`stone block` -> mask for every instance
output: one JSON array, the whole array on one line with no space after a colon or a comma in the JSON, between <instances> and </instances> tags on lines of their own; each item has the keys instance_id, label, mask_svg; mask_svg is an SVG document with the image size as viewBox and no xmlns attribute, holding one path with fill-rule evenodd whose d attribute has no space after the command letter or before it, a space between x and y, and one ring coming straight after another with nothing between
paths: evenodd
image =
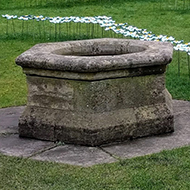
<instances>
[{"instance_id":1,"label":"stone block","mask_svg":"<svg viewBox=\"0 0 190 190\"><path fill-rule=\"evenodd\" d=\"M134 40L118 39L96 39L92 40L86 40L55 43L39 44L20 55L16 60L17 65L22 66L27 78L28 90L28 99L27 106L19 122L19 132L20 136L29 137L53 141L61 141L68 143L87 145L93 146L120 141L128 139L164 133L173 132L173 114L172 110L171 97L165 86L165 73L166 65L172 60L172 47L169 43L153 42L147 42Z\"/></svg>"}]
</instances>

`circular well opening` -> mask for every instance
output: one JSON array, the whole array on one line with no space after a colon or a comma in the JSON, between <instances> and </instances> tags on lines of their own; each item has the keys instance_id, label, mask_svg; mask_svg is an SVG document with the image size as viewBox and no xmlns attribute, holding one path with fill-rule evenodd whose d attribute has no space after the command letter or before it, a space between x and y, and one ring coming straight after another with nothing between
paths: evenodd
<instances>
[{"instance_id":1,"label":"circular well opening","mask_svg":"<svg viewBox=\"0 0 190 190\"><path fill-rule=\"evenodd\" d=\"M72 42L68 43L68 46L64 46L64 47L51 52L58 55L77 56L110 56L126 54L136 53L144 51L147 49L145 46L139 45L141 44L136 45L127 41L116 40L112 41L113 40L103 41L93 41L87 40L89 41L80 41Z\"/></svg>"}]
</instances>

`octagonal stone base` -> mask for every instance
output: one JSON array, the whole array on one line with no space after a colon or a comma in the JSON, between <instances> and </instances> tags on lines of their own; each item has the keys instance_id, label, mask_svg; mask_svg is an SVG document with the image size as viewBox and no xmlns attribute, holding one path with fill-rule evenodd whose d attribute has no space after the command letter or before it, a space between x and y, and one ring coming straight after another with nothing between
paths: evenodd
<instances>
[{"instance_id":1,"label":"octagonal stone base","mask_svg":"<svg viewBox=\"0 0 190 190\"><path fill-rule=\"evenodd\" d=\"M40 139L54 141L61 141L68 143L95 146L107 143L122 141L133 138L172 132L174 131L173 124L173 117L171 101L171 97L165 87L165 80L164 73L166 68L166 64L172 59L167 60L161 59L154 64L150 63L142 63L142 59L143 53L135 54L135 58L140 56L139 66L131 64L119 69L112 67L111 69L103 68L100 71L93 66L92 71L88 64L88 70L86 71L83 64L77 71L77 59L83 56L71 56L71 59L76 61L76 63L72 62L76 68L68 70L68 65L62 68L62 65L53 70L51 67L47 68L52 62L43 62L41 67L37 66L37 58L29 56L33 55L37 56L39 52L39 47L45 49L47 46L52 47L52 44L43 44L31 49L28 54L21 55L17 60L17 64L22 65L27 77L28 91L28 99L27 106L19 121L19 132L20 136ZM89 43L92 44L104 40L103 44L108 43L114 43L119 40L113 39L99 39L97 40L84 40L85 44ZM148 49L155 46L155 44L140 42L141 46ZM62 43L55 43L50 51L55 53L55 49L59 49ZM74 43L82 44L81 40L76 42L63 42L63 46L67 43L70 45ZM163 44L162 49L163 52L165 45L171 52L171 46ZM130 43L135 44L136 42L127 39L126 43ZM105 61L104 55L99 57ZM63 59L65 55L59 55ZM90 59L96 59L93 55ZM28 60L31 60L31 68ZM97 63L101 66L101 60ZM155 62L156 55L153 56ZM144 52L143 48L139 48ZM86 63L89 64L88 59ZM56 60L53 61L57 64Z\"/></svg>"}]
</instances>

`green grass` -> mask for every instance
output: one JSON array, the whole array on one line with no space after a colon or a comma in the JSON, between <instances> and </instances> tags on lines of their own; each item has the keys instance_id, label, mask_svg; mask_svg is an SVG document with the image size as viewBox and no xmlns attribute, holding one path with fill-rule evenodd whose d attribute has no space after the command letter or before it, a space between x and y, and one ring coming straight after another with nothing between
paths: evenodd
<instances>
[{"instance_id":1,"label":"green grass","mask_svg":"<svg viewBox=\"0 0 190 190\"><path fill-rule=\"evenodd\" d=\"M111 190L144 189L148 190L175 189L186 190L190 189L190 164L189 160L190 154L190 147L186 147L170 151L164 151L158 154L121 161L116 163L99 165L87 168L76 167L62 164L34 161L26 159L17 158L0 155L0 189L5 190L20 189L18 190L26 189L30 190L41 189L87 190L91 189L95 190L106 189ZM117 23L122 22L127 22L132 25L142 28L146 28L156 34L172 35L178 40L182 39L186 42L190 42L190 27L189 23L190 17L190 10L184 10L181 8L177 11L171 9L167 7L160 10L160 5L159 1L143 0L112 0L108 1L104 0L98 1L92 0L83 2L78 0L73 1L69 0L65 3L60 0L58 6L50 2L46 5L42 4L37 6L31 5L26 5L26 1L20 0L1 0L0 7L0 14L14 14L21 15L28 14L50 16L91 16L104 15L111 16ZM25 34L24 38L18 31L16 36L12 35L6 36L6 20L0 17L0 107L15 106L26 104L27 88L25 78L21 68L17 66L14 61L17 56L37 43L47 41L54 41L53 37L49 40L40 39L37 35L34 41L30 32ZM188 69L185 53L180 53L180 78L178 75L178 54L174 52L173 60L167 72L166 83L168 89L174 98L186 100L190 100L190 81L188 75ZM21 22L17 21L18 25L14 24L17 31L21 28ZM66 40L74 38L71 34L69 38L65 37L61 40ZM9 27L9 33L10 35L13 28ZM38 26L35 26L34 30L38 30Z\"/></svg>"},{"instance_id":2,"label":"green grass","mask_svg":"<svg viewBox=\"0 0 190 190\"><path fill-rule=\"evenodd\" d=\"M0 186L0 190L11 190L16 189L20 190L24 189L31 190L39 189L48 190L102 190L125 190L129 189L134 190L179 190L186 190L190 189L190 164L189 160L190 154L190 147L184 147L182 148L163 152L149 156L139 157L132 159L123 160L115 163L98 165L86 168L48 162L43 162L25 159L10 157L0 155L0 177L1 181Z\"/></svg>"},{"instance_id":3,"label":"green grass","mask_svg":"<svg viewBox=\"0 0 190 190\"><path fill-rule=\"evenodd\" d=\"M146 29L158 35L161 34L170 36L171 35L175 37L178 41L182 39L186 42L190 42L190 27L189 23L190 15L190 10L182 10L176 11L160 10L159 5L160 5L159 1L143 0L145 1L139 0L134 1L130 0L126 1L122 0L98 1L91 0L82 2L77 0L75 1L63 1L64 2L58 1L60 3L58 7L56 5L49 3L46 5L31 6L27 5L19 6L25 1L9 1L9 5L7 0L1 0L1 7L0 14L12 14L23 15L28 14L50 16L93 16L102 15L111 16L117 23L126 22L137 27ZM32 25L30 25L27 33L27 27L25 22L24 35L21 35L22 22L14 20L14 31L10 20L9 23L9 36L6 35L6 19L0 17L0 50L1 48L0 57L0 107L16 106L26 104L26 98L27 90L25 78L20 67L16 66L14 61L17 56L37 43L56 40L53 38L49 39L45 35L46 39L40 39L39 35L35 36L34 40L32 36L32 31L38 32L39 27L43 28L43 24L37 25L32 30ZM190 100L190 79L189 81L187 62L185 53L181 53L180 65L181 63L180 77L178 77L178 70L177 57L174 53L173 60L167 73L166 81L167 87L173 97L177 99ZM77 39L75 33L69 36L65 35L62 39L62 41L72 39ZM52 32L54 26L52 24ZM87 38L87 36L83 36L83 38Z\"/></svg>"}]
</instances>

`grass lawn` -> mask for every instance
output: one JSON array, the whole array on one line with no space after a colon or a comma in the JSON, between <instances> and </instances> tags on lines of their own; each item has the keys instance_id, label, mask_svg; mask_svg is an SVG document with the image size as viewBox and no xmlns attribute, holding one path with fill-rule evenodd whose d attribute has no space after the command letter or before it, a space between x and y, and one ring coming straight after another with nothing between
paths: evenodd
<instances>
[{"instance_id":1,"label":"grass lawn","mask_svg":"<svg viewBox=\"0 0 190 190\"><path fill-rule=\"evenodd\" d=\"M182 189L186 190L190 189L190 164L189 160L190 154L190 146L178 149L164 152L150 156L141 157L122 161L117 163L100 165L87 168L83 168L54 163L42 162L4 156L0 155L0 189L8 190L17 189L62 189L66 190L93 189L112 189L116 190L137 189ZM67 4L58 0L58 4L50 3L43 5L32 6L21 0L1 0L0 7L0 14L24 15L28 14L50 16L95 16L102 15L111 16L117 23L126 22L130 25L136 26L139 28L144 28L158 35L161 34L170 36L174 36L178 40L184 40L184 42L190 42L190 9L186 10L173 10L166 8L160 10L160 5L159 1L145 0L109 0L111 1L101 0L97 1L93 0L75 1L67 0ZM26 104L26 98L27 90L25 78L21 68L15 65L14 61L17 56L37 43L42 42L53 41L53 39L46 40L38 38L33 39L30 32L24 33L24 37L18 33L15 36L11 34L14 30L9 25L9 37L6 33L7 22L5 18L0 17L0 107L16 106ZM190 100L190 80L188 75L187 58L186 53L180 53L180 78L178 75L178 53L174 52L173 60L167 71L166 84L169 91L175 99ZM15 30L19 31L22 26L20 21L15 21ZM32 30L37 30L39 26L35 26ZM171 2L175 3L175 0L169 0ZM67 37L61 40L68 40ZM75 38L70 36L69 39Z\"/></svg>"},{"instance_id":2,"label":"grass lawn","mask_svg":"<svg viewBox=\"0 0 190 190\"><path fill-rule=\"evenodd\" d=\"M4 0L1 0L1 14L24 15L28 14L50 16L93 16L102 15L111 16L117 23L126 22L130 25L136 26L139 28L145 28L157 35L161 34L170 36L174 36L178 40L184 40L184 42L190 42L190 27L189 23L190 15L190 10L176 10L178 11L170 10L160 9L160 3L157 1L145 0L130 0L126 1L122 0L113 1L115 0L106 1L104 0L100 1L90 0L83 3L79 1L68 1L68 7L64 2L58 6L50 3L45 6L30 6L26 4L21 4L25 1L18 0L14 1L9 0L9 6L7 6L8 1ZM36 37L34 41L31 36L32 31L38 30L38 28L29 28L29 32L26 33L26 25L25 28L25 32L23 36L19 36L18 31L22 26L21 21L15 20L14 24L15 28L14 29L18 36L10 35L14 33L10 20L9 23L9 36L6 35L7 22L5 18L0 17L0 81L0 107L16 106L26 104L26 94L27 94L25 78L20 67L16 66L14 61L17 56L37 43L40 42L53 41L48 39L43 40ZM173 60L169 68L166 79L167 88L175 99L190 100L190 82L188 74L187 57L185 53L180 53L180 77L178 77L178 57L177 52L174 52ZM40 27L43 27L43 23L41 23ZM75 36L70 36L70 40ZM62 40L68 40L65 38Z\"/></svg>"},{"instance_id":3,"label":"grass lawn","mask_svg":"<svg viewBox=\"0 0 190 190\"><path fill-rule=\"evenodd\" d=\"M182 148L163 152L149 156L140 157L132 159L128 159L118 162L110 164L104 164L86 168L48 162L43 162L25 159L4 156L0 155L0 177L1 181L0 186L0 190L14 190L12 189L25 190L66 190L129 190L127 189L136 190L186 190L190 189L190 163L189 159L190 155L190 147L184 147Z\"/></svg>"}]
</instances>

